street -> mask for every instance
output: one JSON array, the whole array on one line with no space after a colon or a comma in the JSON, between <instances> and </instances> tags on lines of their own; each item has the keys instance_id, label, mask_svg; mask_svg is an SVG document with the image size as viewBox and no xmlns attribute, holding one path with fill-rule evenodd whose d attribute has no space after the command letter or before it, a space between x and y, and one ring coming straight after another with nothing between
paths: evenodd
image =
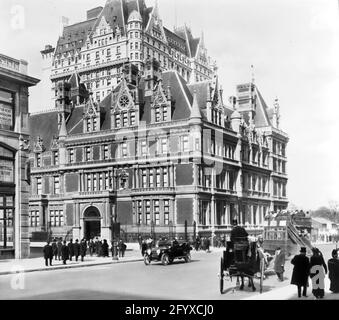
<instances>
[{"instance_id":1,"label":"street","mask_svg":"<svg viewBox=\"0 0 339 320\"><path fill-rule=\"evenodd\" d=\"M249 299L259 295L259 281L254 280L258 291L254 292L245 284L244 290L240 291L236 285L236 279L231 280L225 280L225 291L222 296L219 292L219 280L217 276L219 270L220 258L222 254L222 250L216 250L210 253L192 251L192 263L186 263L181 260L175 260L172 265L164 266L160 263L153 262L150 266L145 266L143 262L132 262L121 264L88 267L76 269L35 272L24 274L24 289L11 289L12 275L0 276L0 299L90 299L129 300L146 300L150 299L181 300L228 300ZM292 269L289 259L286 264L285 282L279 282L274 274L269 276L264 280L263 293L289 285ZM319 247L327 261L334 245L321 245Z\"/></svg>"}]
</instances>

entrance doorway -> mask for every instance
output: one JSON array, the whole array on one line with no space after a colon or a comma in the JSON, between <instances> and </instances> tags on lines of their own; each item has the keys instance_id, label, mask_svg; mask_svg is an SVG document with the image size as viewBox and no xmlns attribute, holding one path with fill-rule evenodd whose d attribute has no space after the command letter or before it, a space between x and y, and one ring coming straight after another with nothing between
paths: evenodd
<instances>
[{"instance_id":1,"label":"entrance doorway","mask_svg":"<svg viewBox=\"0 0 339 320\"><path fill-rule=\"evenodd\" d=\"M95 207L90 207L85 210L84 215L84 238L87 240L93 239L93 238L102 236L101 235L101 218L99 210Z\"/></svg>"}]
</instances>

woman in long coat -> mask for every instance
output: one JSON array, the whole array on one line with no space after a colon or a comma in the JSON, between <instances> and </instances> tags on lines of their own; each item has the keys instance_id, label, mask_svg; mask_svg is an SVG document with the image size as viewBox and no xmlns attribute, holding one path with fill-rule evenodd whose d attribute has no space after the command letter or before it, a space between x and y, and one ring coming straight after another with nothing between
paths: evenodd
<instances>
[{"instance_id":1,"label":"woman in long coat","mask_svg":"<svg viewBox=\"0 0 339 320\"><path fill-rule=\"evenodd\" d=\"M312 256L310 260L310 276L312 280L312 292L314 296L318 299L323 298L325 293L324 288L324 284L325 274L327 274L327 267L322 255L322 254L319 249L315 248L312 248L313 255Z\"/></svg>"},{"instance_id":2,"label":"woman in long coat","mask_svg":"<svg viewBox=\"0 0 339 320\"><path fill-rule=\"evenodd\" d=\"M102 256L104 257L108 257L109 255L109 248L106 238L103 242L102 247Z\"/></svg>"}]
</instances>

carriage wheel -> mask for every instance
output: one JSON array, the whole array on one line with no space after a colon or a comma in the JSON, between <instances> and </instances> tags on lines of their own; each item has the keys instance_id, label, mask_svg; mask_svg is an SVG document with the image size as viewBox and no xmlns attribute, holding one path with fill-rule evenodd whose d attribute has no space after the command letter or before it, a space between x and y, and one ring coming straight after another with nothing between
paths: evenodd
<instances>
[{"instance_id":1,"label":"carriage wheel","mask_svg":"<svg viewBox=\"0 0 339 320\"><path fill-rule=\"evenodd\" d=\"M220 286L220 293L223 294L224 288L224 278L223 274L224 268L224 260L225 259L221 258L220 269L220 284L219 282Z\"/></svg>"},{"instance_id":2,"label":"carriage wheel","mask_svg":"<svg viewBox=\"0 0 339 320\"><path fill-rule=\"evenodd\" d=\"M264 272L265 267L265 263L264 259L261 259L260 262L260 293L262 293L263 289Z\"/></svg>"}]
</instances>

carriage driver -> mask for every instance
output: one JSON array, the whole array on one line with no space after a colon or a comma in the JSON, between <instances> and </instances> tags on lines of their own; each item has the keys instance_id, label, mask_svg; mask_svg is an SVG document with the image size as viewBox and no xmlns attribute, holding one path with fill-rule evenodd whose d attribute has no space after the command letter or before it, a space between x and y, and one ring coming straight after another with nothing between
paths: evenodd
<instances>
[{"instance_id":1,"label":"carriage driver","mask_svg":"<svg viewBox=\"0 0 339 320\"><path fill-rule=\"evenodd\" d=\"M238 222L236 218L235 217L232 221L232 227L233 225L230 235L230 240L233 245L236 240L242 240L247 241L248 239L248 234L246 230L242 227L238 225Z\"/></svg>"}]
</instances>

